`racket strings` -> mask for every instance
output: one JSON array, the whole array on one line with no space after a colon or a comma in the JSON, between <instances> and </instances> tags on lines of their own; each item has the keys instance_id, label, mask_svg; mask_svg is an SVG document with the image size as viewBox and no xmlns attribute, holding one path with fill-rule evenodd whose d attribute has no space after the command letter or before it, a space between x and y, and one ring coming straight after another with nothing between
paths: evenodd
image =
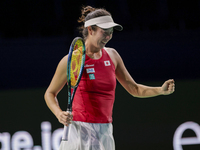
<instances>
[{"instance_id":1,"label":"racket strings","mask_svg":"<svg viewBox=\"0 0 200 150\"><path fill-rule=\"evenodd\" d=\"M75 86L77 83L81 69L82 62L83 48L82 49L83 44L82 43L77 41L76 46L75 44L74 50L72 54L71 63L71 69L70 73L71 81L71 86Z\"/></svg>"}]
</instances>

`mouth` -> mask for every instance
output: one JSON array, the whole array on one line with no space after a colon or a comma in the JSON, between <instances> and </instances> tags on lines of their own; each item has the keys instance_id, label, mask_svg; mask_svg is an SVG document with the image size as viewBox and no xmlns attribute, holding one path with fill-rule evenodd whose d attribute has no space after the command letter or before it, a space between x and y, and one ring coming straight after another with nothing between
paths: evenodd
<instances>
[{"instance_id":1,"label":"mouth","mask_svg":"<svg viewBox=\"0 0 200 150\"><path fill-rule=\"evenodd\" d=\"M103 44L107 44L107 42L103 41L102 42Z\"/></svg>"}]
</instances>

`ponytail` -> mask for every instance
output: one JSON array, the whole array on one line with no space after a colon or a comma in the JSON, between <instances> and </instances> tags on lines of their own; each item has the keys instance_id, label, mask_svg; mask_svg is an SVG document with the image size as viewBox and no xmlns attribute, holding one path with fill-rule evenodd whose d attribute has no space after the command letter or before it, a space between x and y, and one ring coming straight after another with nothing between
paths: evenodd
<instances>
[{"instance_id":1,"label":"ponytail","mask_svg":"<svg viewBox=\"0 0 200 150\"><path fill-rule=\"evenodd\" d=\"M83 22L84 23L85 22L85 18L90 12L95 11L95 8L91 7L92 6L88 6L86 7L82 7L81 13L81 17L79 17L78 21L79 23Z\"/></svg>"}]
</instances>

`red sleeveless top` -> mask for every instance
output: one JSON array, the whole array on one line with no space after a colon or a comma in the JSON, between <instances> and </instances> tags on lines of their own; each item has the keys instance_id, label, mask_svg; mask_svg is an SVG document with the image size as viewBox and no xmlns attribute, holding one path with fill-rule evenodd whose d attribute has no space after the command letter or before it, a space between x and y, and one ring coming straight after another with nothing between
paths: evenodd
<instances>
[{"instance_id":1,"label":"red sleeveless top","mask_svg":"<svg viewBox=\"0 0 200 150\"><path fill-rule=\"evenodd\" d=\"M115 96L116 81L115 72L115 67L110 57L107 52L103 49L102 50L102 55L100 59L92 59L86 55L86 57L84 69L82 77L74 97L72 108L73 112L72 111L73 117L73 121L79 121L93 123L108 123L112 122L112 113Z\"/></svg>"}]
</instances>

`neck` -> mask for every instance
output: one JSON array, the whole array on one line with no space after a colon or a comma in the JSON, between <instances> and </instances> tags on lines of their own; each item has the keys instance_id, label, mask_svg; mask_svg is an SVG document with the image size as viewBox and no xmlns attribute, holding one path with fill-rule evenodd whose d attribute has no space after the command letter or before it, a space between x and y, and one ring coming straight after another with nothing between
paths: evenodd
<instances>
[{"instance_id":1,"label":"neck","mask_svg":"<svg viewBox=\"0 0 200 150\"><path fill-rule=\"evenodd\" d=\"M101 58L102 54L102 53L101 49L95 47L93 44L86 40L85 44L86 48L86 53L89 57L93 59L97 59Z\"/></svg>"}]
</instances>

